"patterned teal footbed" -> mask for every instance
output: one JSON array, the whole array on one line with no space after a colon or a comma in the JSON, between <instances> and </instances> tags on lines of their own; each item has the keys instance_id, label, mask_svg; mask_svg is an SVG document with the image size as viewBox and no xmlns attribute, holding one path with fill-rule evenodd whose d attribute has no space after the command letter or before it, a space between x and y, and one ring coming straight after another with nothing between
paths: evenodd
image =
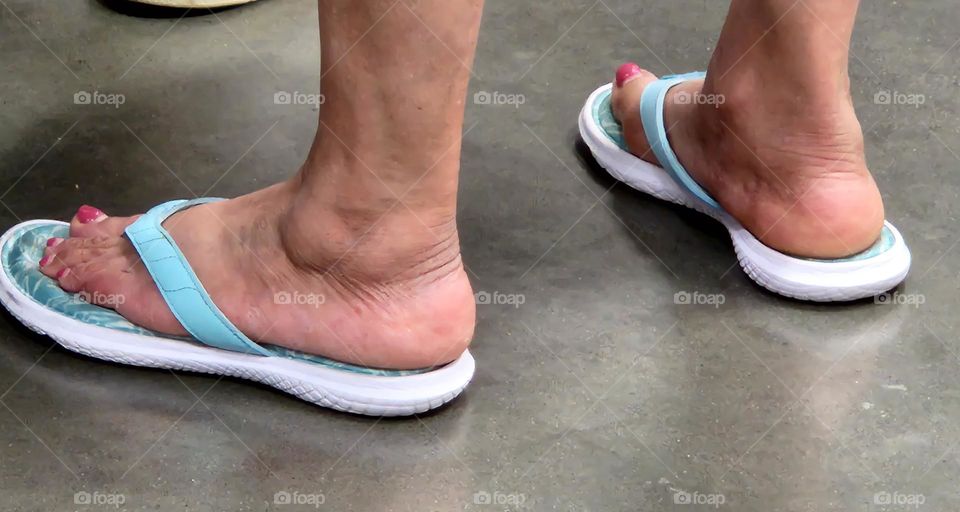
<instances>
[{"instance_id":1,"label":"patterned teal footbed","mask_svg":"<svg viewBox=\"0 0 960 512\"><path fill-rule=\"evenodd\" d=\"M60 288L56 281L39 272L38 261L42 258L48 239L54 237L67 238L69 230L68 226L60 224L27 225L15 232L2 248L0 255L3 269L20 290L39 304L58 313L81 322L124 332L200 344L191 338L171 336L151 331L133 324L112 310L84 302L75 294L69 293ZM397 371L357 366L273 345L263 344L274 356L304 361L343 371L380 376L404 376L429 372L435 368Z\"/></svg>"},{"instance_id":2,"label":"patterned teal footbed","mask_svg":"<svg viewBox=\"0 0 960 512\"><path fill-rule=\"evenodd\" d=\"M595 121L609 139L624 151L628 151L623 136L621 126L614 116L611 107L611 89L598 95L592 107L592 113ZM865 260L876 256L889 250L895 245L896 239L891 230L885 225L882 230L880 236L875 244L864 251L845 258L824 260L809 258L797 258L809 261L834 263Z\"/></svg>"}]
</instances>

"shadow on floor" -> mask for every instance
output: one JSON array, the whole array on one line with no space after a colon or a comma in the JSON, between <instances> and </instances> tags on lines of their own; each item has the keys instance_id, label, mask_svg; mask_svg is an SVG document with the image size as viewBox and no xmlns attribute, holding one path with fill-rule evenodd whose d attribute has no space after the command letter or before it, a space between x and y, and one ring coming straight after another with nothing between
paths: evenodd
<instances>
[{"instance_id":1,"label":"shadow on floor","mask_svg":"<svg viewBox=\"0 0 960 512\"><path fill-rule=\"evenodd\" d=\"M205 16L210 14L239 8L246 4L231 6L211 8L182 8L147 4L129 0L93 0L96 2L116 12L129 16L135 17L160 19Z\"/></svg>"}]
</instances>

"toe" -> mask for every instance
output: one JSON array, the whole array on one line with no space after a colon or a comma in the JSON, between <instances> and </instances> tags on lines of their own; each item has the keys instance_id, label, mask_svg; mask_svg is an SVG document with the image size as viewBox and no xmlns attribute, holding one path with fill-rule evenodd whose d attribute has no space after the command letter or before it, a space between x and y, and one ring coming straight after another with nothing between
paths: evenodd
<instances>
[{"instance_id":1,"label":"toe","mask_svg":"<svg viewBox=\"0 0 960 512\"><path fill-rule=\"evenodd\" d=\"M639 110L640 101L645 88L657 79L657 76L633 63L626 63L617 68L612 95L611 104L615 118L622 124L625 141L629 149L635 154L647 160L650 149L643 131Z\"/></svg>"},{"instance_id":2,"label":"toe","mask_svg":"<svg viewBox=\"0 0 960 512\"><path fill-rule=\"evenodd\" d=\"M127 274L123 272L125 260L116 254L109 254L95 259L63 267L54 277L62 289L75 295L77 300L87 303L114 309L125 302L126 297L122 292Z\"/></svg>"},{"instance_id":3,"label":"toe","mask_svg":"<svg viewBox=\"0 0 960 512\"><path fill-rule=\"evenodd\" d=\"M70 237L86 238L100 236L120 236L126 227L138 218L138 216L128 217L112 217L100 210L92 206L86 205L82 205L77 211L70 223Z\"/></svg>"},{"instance_id":4,"label":"toe","mask_svg":"<svg viewBox=\"0 0 960 512\"><path fill-rule=\"evenodd\" d=\"M88 238L49 239L43 258L38 263L41 272L51 278L55 278L67 268L74 268L100 258L116 247L118 238L112 237L96 237Z\"/></svg>"},{"instance_id":5,"label":"toe","mask_svg":"<svg viewBox=\"0 0 960 512\"><path fill-rule=\"evenodd\" d=\"M89 237L51 238L47 242L43 258L39 262L40 272L56 281L63 290L72 294L79 301L113 309L133 323L174 335L186 335L186 332L168 308L137 253L127 240L120 236L98 236ZM107 218L97 221L96 225L106 225L114 219ZM124 226L129 223L135 218L126 218ZM89 220L91 215L84 217Z\"/></svg>"},{"instance_id":6,"label":"toe","mask_svg":"<svg viewBox=\"0 0 960 512\"><path fill-rule=\"evenodd\" d=\"M626 117L636 117L643 90L651 83L658 79L656 75L640 67L636 64L628 62L620 66L616 72L611 102L615 116L622 123Z\"/></svg>"},{"instance_id":7,"label":"toe","mask_svg":"<svg viewBox=\"0 0 960 512\"><path fill-rule=\"evenodd\" d=\"M117 307L115 288L126 276L125 268L131 266L130 259L119 244L122 239L115 237L97 237L93 238L69 238L58 244L50 244L40 264L41 272L57 281L61 288L68 292L81 294L77 299L88 303L110 307Z\"/></svg>"},{"instance_id":8,"label":"toe","mask_svg":"<svg viewBox=\"0 0 960 512\"><path fill-rule=\"evenodd\" d=\"M80 291L83 284L81 279L81 275L75 272L69 267L62 267L53 277L57 280L60 287L67 292L74 293Z\"/></svg>"}]
</instances>

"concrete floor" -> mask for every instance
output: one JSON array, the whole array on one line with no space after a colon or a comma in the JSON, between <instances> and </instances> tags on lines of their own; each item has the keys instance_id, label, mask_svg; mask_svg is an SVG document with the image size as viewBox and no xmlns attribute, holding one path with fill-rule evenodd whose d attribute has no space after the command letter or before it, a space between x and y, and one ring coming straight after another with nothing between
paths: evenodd
<instances>
[{"instance_id":1,"label":"concrete floor","mask_svg":"<svg viewBox=\"0 0 960 512\"><path fill-rule=\"evenodd\" d=\"M26 331L6 314L0 320L0 482L2 510L314 510L391 510L705 510L711 507L676 504L677 492L736 511L866 511L959 509L960 440L958 265L958 83L957 10L953 1L864 2L852 50L853 95L866 135L870 165L885 195L888 217L905 233L914 255L913 273L898 293L923 305L860 303L836 307L798 303L761 291L738 270L726 233L703 218L616 186L585 157L577 143L576 116L585 97L627 57L662 72L704 68L721 25L726 2L699 0L570 0L533 3L489 0L470 93L522 94L519 107L468 104L460 210L463 248L476 290L524 296L522 306L480 306L474 383L459 400L439 412L418 418L380 421L322 410L261 386L228 379L117 366L75 356ZM4 230L22 218L67 218L84 202L124 215L193 192L231 197L288 176L304 157L317 124L312 108L273 104L276 91L317 92L318 60L315 4L310 0L268 1L200 16L119 13L95 2L5 0L0 11L0 116L0 221ZM126 95L120 108L74 104L73 93L93 90ZM720 307L675 305L675 292L723 294ZM874 98L883 91L924 96L923 105L879 105ZM295 493L302 505L277 505L277 492ZM75 493L85 493L104 505L77 504ZM485 492L503 506L476 504Z\"/></svg>"}]
</instances>

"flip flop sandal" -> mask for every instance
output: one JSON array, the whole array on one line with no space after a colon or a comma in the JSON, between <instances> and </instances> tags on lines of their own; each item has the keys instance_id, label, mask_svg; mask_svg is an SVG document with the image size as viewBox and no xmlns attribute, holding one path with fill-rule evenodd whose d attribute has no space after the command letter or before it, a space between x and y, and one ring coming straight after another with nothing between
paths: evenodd
<instances>
[{"instance_id":1,"label":"flip flop sandal","mask_svg":"<svg viewBox=\"0 0 960 512\"><path fill-rule=\"evenodd\" d=\"M96 358L130 365L191 371L236 377L260 382L321 406L353 413L380 416L411 415L439 407L459 395L470 382L476 364L468 350L450 364L425 369L398 371L357 366L272 345L256 343L237 329L212 301L162 222L177 211L220 199L206 198L188 201L178 200L159 204L126 228L125 234L137 251L173 314L193 337L168 336L134 325L114 311L91 304L84 296L63 291L56 281L39 272L37 261L42 257L48 238L70 236L68 223L37 219L16 225L0 237L0 302L24 325L55 340L66 349Z\"/></svg>"},{"instance_id":2,"label":"flip flop sandal","mask_svg":"<svg viewBox=\"0 0 960 512\"><path fill-rule=\"evenodd\" d=\"M705 77L703 71L681 75L666 76L647 86L642 95L640 113L645 133L658 161L665 164L664 168L645 162L628 151L619 125L611 109L612 84L603 85L589 96L579 116L579 129L582 138L598 163L615 178L636 189L658 198L688 207L705 214L720 222L728 229L740 264L749 277L762 286L776 293L797 299L822 302L854 300L877 295L892 289L905 279L911 264L910 252L898 230L886 221L879 238L870 248L853 256L831 260L795 257L765 246L717 203L688 173L679 161L670 144L664 122L664 100L669 90L680 83Z\"/></svg>"}]
</instances>

